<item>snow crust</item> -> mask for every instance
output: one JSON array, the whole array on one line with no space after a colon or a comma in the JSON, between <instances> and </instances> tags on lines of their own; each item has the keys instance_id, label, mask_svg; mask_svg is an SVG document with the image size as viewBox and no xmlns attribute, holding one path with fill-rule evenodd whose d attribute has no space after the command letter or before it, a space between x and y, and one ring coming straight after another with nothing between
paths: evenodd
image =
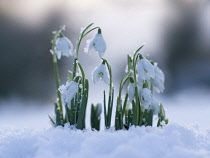
<instances>
[{"instance_id":1,"label":"snow crust","mask_svg":"<svg viewBox=\"0 0 210 158\"><path fill-rule=\"evenodd\" d=\"M163 129L155 127L133 127L128 131L99 131L101 132L86 130L88 131L79 131L71 130L67 127L61 127L46 129L41 131L37 131L29 129L0 129L0 157L3 158L78 158L153 158L210 158L210 130L201 131L195 126L189 126L173 123L168 125Z\"/></svg>"}]
</instances>

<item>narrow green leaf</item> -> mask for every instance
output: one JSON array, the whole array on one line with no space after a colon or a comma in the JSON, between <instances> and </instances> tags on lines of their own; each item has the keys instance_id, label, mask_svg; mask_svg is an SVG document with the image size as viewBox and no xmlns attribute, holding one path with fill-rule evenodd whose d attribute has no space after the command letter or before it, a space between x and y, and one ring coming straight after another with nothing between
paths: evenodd
<instances>
[{"instance_id":1,"label":"narrow green leaf","mask_svg":"<svg viewBox=\"0 0 210 158\"><path fill-rule=\"evenodd\" d=\"M122 117L124 116L126 109L127 102L128 98L128 93L126 93L126 94L123 106Z\"/></svg>"},{"instance_id":2,"label":"narrow green leaf","mask_svg":"<svg viewBox=\"0 0 210 158\"><path fill-rule=\"evenodd\" d=\"M52 118L48 115L49 118L52 124L55 125L55 123Z\"/></svg>"},{"instance_id":3,"label":"narrow green leaf","mask_svg":"<svg viewBox=\"0 0 210 158\"><path fill-rule=\"evenodd\" d=\"M106 106L106 94L104 90L104 116L105 126L107 129L107 119Z\"/></svg>"},{"instance_id":4,"label":"narrow green leaf","mask_svg":"<svg viewBox=\"0 0 210 158\"><path fill-rule=\"evenodd\" d=\"M61 120L60 109L57 109L56 112L56 124L57 126L62 125Z\"/></svg>"},{"instance_id":5,"label":"narrow green leaf","mask_svg":"<svg viewBox=\"0 0 210 158\"><path fill-rule=\"evenodd\" d=\"M85 124L85 116L87 104L88 98L88 92L89 86L87 78L85 81L85 85L84 89L85 88L83 96L81 106L81 110L80 108L78 119L76 128L79 129L83 129Z\"/></svg>"}]
</instances>

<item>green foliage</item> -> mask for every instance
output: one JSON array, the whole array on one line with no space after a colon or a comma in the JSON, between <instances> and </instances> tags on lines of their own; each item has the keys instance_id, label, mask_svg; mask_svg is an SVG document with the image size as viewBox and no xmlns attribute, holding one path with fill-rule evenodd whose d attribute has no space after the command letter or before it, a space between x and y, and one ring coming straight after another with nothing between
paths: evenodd
<instances>
[{"instance_id":1,"label":"green foliage","mask_svg":"<svg viewBox=\"0 0 210 158\"><path fill-rule=\"evenodd\" d=\"M97 104L95 107L92 103L91 106L91 128L92 130L96 130L99 131L100 129L101 114L102 112L102 105L101 104Z\"/></svg>"},{"instance_id":2,"label":"green foliage","mask_svg":"<svg viewBox=\"0 0 210 158\"><path fill-rule=\"evenodd\" d=\"M109 91L107 95L105 91L103 93L103 101L104 123L106 129L112 128L111 127L112 118L114 118L114 126L115 130L127 129L131 126L153 126L155 112L150 102L147 108L145 108L142 103L142 88L148 88L153 93L153 88L150 81L144 80L142 85L139 85L138 78L142 75L137 69L137 65L138 61L144 58L139 52L143 47L144 45L140 46L131 57L131 55L127 55L127 69L126 73L121 80L118 93L116 102L114 102L114 92L114 88L112 82L112 70L110 65L106 59L101 58L103 64L107 67L109 76ZM85 77L85 73L81 64L79 61L78 56L81 43L84 37L88 34L97 29L101 35L101 29L98 27L91 28L93 24L90 24L81 32L77 42L74 59L73 68L73 72L69 71L68 76L67 83L73 83L79 86L75 89L75 88L70 91L69 92L67 87L65 94L62 94L59 89L60 85L58 66L57 62L56 53L56 43L57 39L65 35L61 32L65 29L62 27L57 31L53 31L52 47L51 52L53 56L53 61L55 73L56 86L57 96L57 100L54 105L55 107L55 120L49 116L49 118L53 126L63 126L67 123L74 126L76 128L82 130L86 128L86 114L89 92L89 80ZM101 124L102 104L95 104L97 105L91 104L91 109L90 121L91 129L99 131ZM160 103L159 107L158 118L157 126L162 126L168 123L163 106ZM134 86L133 90L133 94L127 90L124 92L124 88L131 84ZM68 97L66 92L72 93L72 98L67 102L61 99ZM113 107L114 103L116 104L115 117L112 117ZM131 93L133 95L133 99L131 101L130 98ZM142 73L149 73L145 69ZM150 61L153 66L154 62ZM121 95L125 93L125 96ZM73 94L75 90L75 94ZM65 95L65 97L61 96Z\"/></svg>"}]
</instances>

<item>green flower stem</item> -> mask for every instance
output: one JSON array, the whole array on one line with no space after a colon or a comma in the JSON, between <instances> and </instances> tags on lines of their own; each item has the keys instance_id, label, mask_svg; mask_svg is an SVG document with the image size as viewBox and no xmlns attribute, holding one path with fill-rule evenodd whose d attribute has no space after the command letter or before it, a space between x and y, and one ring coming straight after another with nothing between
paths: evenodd
<instances>
[{"instance_id":1,"label":"green flower stem","mask_svg":"<svg viewBox=\"0 0 210 158\"><path fill-rule=\"evenodd\" d=\"M123 125L122 110L122 101L120 97L118 95L117 102L116 113L115 122L116 126L115 127L116 130L123 129Z\"/></svg>"},{"instance_id":2,"label":"green flower stem","mask_svg":"<svg viewBox=\"0 0 210 158\"><path fill-rule=\"evenodd\" d=\"M107 61L108 60L106 60L102 58L102 59L106 64L108 68L110 78L109 91L109 96L113 95L112 94L112 72L111 67Z\"/></svg>"},{"instance_id":3,"label":"green flower stem","mask_svg":"<svg viewBox=\"0 0 210 158\"><path fill-rule=\"evenodd\" d=\"M83 92L84 94L85 81L85 74L83 69L79 61L76 62L81 72L82 76L82 82L83 88Z\"/></svg>"},{"instance_id":4,"label":"green flower stem","mask_svg":"<svg viewBox=\"0 0 210 158\"><path fill-rule=\"evenodd\" d=\"M77 65L77 58L74 58L73 71L73 79L76 75L76 71Z\"/></svg>"},{"instance_id":5,"label":"green flower stem","mask_svg":"<svg viewBox=\"0 0 210 158\"><path fill-rule=\"evenodd\" d=\"M65 104L66 116L66 123L70 123L69 110L68 106L66 105L68 104Z\"/></svg>"},{"instance_id":6,"label":"green flower stem","mask_svg":"<svg viewBox=\"0 0 210 158\"><path fill-rule=\"evenodd\" d=\"M76 55L74 61L73 75L73 79L76 75L77 66L76 68L77 63L76 65L78 59L79 49L83 38L88 34L94 30L100 27L96 27L92 29L87 32L86 31L94 24L92 23L86 27L82 32L79 37L76 49L75 53L76 51Z\"/></svg>"},{"instance_id":7,"label":"green flower stem","mask_svg":"<svg viewBox=\"0 0 210 158\"><path fill-rule=\"evenodd\" d=\"M96 27L90 30L86 33L82 36L84 37L91 32L96 29L100 29L100 27Z\"/></svg>"},{"instance_id":8,"label":"green flower stem","mask_svg":"<svg viewBox=\"0 0 210 158\"><path fill-rule=\"evenodd\" d=\"M85 85L84 89L85 89L82 100L81 104L81 108L79 114L77 123L76 128L79 129L84 129L85 127L85 116L86 110L88 99L88 92L89 86L87 78L85 81Z\"/></svg>"},{"instance_id":9,"label":"green flower stem","mask_svg":"<svg viewBox=\"0 0 210 158\"><path fill-rule=\"evenodd\" d=\"M111 99L112 97L111 101L111 105L108 119L108 127L112 126L111 125L112 112L113 108L114 96L114 87L112 90L112 94Z\"/></svg>"},{"instance_id":10,"label":"green flower stem","mask_svg":"<svg viewBox=\"0 0 210 158\"><path fill-rule=\"evenodd\" d=\"M135 107L136 105L135 109L137 109L133 112L135 113L137 113L133 115L137 118L134 118L134 122L133 120L134 125L138 126L141 121L139 118L141 110L139 99L138 90L137 83L138 85L137 80L136 76L137 76L136 70L136 66L138 58L138 54L139 56L138 52L142 49L144 45L143 45L137 49L133 56L133 67L134 79L135 95L136 103Z\"/></svg>"},{"instance_id":11,"label":"green flower stem","mask_svg":"<svg viewBox=\"0 0 210 158\"><path fill-rule=\"evenodd\" d=\"M94 24L92 23L86 27L82 32L79 37L76 49L76 55L75 59L78 59L79 48L80 48L81 43L82 39L86 36L85 35L87 35L87 33L84 35L84 34L87 30L89 28ZM88 33L89 33L89 32L88 31Z\"/></svg>"},{"instance_id":12,"label":"green flower stem","mask_svg":"<svg viewBox=\"0 0 210 158\"><path fill-rule=\"evenodd\" d=\"M106 106L106 94L104 89L104 116L105 126L107 129L107 119Z\"/></svg>"},{"instance_id":13,"label":"green flower stem","mask_svg":"<svg viewBox=\"0 0 210 158\"><path fill-rule=\"evenodd\" d=\"M55 50L53 50L53 61L55 74L56 82L56 89L58 100L59 105L61 113L63 112L62 104L61 95L60 91L58 90L60 86L59 74L57 61L56 54Z\"/></svg>"},{"instance_id":14,"label":"green flower stem","mask_svg":"<svg viewBox=\"0 0 210 158\"><path fill-rule=\"evenodd\" d=\"M123 87L126 82L129 78L131 74L131 72L127 72L126 74L122 79L120 83L119 92L117 99L116 113L115 118L115 129L118 130L123 128L123 124L122 113L122 103L121 96Z\"/></svg>"},{"instance_id":15,"label":"green flower stem","mask_svg":"<svg viewBox=\"0 0 210 158\"><path fill-rule=\"evenodd\" d=\"M120 83L119 91L119 95L118 95L121 99L121 95L123 87L126 82L129 78L131 74L131 72L127 72L122 79Z\"/></svg>"},{"instance_id":16,"label":"green flower stem","mask_svg":"<svg viewBox=\"0 0 210 158\"><path fill-rule=\"evenodd\" d=\"M86 33L87 29L89 29L93 24L93 23L89 25L82 31L82 33L80 35L79 40L78 38L78 43L76 49L76 55L75 59L78 59L78 55L80 46L83 38L88 34L94 30L97 29L99 29L99 27L96 27L92 29L87 32Z\"/></svg>"},{"instance_id":17,"label":"green flower stem","mask_svg":"<svg viewBox=\"0 0 210 158\"><path fill-rule=\"evenodd\" d=\"M64 30L64 26L61 26L59 30L55 32L54 36L51 42L52 44L52 50L51 50L53 54L53 62L55 74L56 82L56 89L58 101L60 109L60 113L62 114L61 117L62 121L63 119L63 112L62 103L60 91L58 90L60 86L60 83L59 74L57 60L55 46L56 48L56 41L57 39L60 35L62 30Z\"/></svg>"},{"instance_id":18,"label":"green flower stem","mask_svg":"<svg viewBox=\"0 0 210 158\"><path fill-rule=\"evenodd\" d=\"M109 73L110 78L109 85L109 91L108 106L108 111L106 117L108 118L104 121L106 121L106 128L110 128L111 122L112 113L113 105L113 101L112 101L114 96L112 95L114 95L113 92L112 76L112 72L111 67L107 61L108 60L106 60L102 58L103 61L103 63L104 61L107 66Z\"/></svg>"},{"instance_id":19,"label":"green flower stem","mask_svg":"<svg viewBox=\"0 0 210 158\"><path fill-rule=\"evenodd\" d=\"M130 55L127 55L127 59L128 67L127 66L128 70L128 71L132 70L133 65L132 64L132 59Z\"/></svg>"},{"instance_id":20,"label":"green flower stem","mask_svg":"<svg viewBox=\"0 0 210 158\"><path fill-rule=\"evenodd\" d=\"M127 102L128 98L128 93L126 93L126 94L123 106L122 117L124 116L126 109Z\"/></svg>"},{"instance_id":21,"label":"green flower stem","mask_svg":"<svg viewBox=\"0 0 210 158\"><path fill-rule=\"evenodd\" d=\"M136 63L134 58L133 62L134 60L133 65L133 69L134 77L133 75L134 80L135 94L135 101L136 99L135 105L135 109L134 114L135 112L134 116L135 116L133 124L137 126L139 121L138 122L139 118L139 110L140 112L139 100L138 89L137 85L136 70Z\"/></svg>"}]
</instances>

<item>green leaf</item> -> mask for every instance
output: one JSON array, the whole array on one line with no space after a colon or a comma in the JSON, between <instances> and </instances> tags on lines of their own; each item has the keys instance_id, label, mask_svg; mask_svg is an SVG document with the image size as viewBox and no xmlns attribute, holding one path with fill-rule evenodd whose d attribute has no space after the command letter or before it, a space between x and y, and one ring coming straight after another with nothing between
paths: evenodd
<instances>
[{"instance_id":1,"label":"green leaf","mask_svg":"<svg viewBox=\"0 0 210 158\"><path fill-rule=\"evenodd\" d=\"M81 105L81 109L80 109L77 123L76 128L79 129L84 129L85 120L85 116L87 104L88 98L88 91L89 87L88 85L88 81L86 78L85 83L84 92Z\"/></svg>"},{"instance_id":2,"label":"green leaf","mask_svg":"<svg viewBox=\"0 0 210 158\"><path fill-rule=\"evenodd\" d=\"M49 118L52 124L55 125L55 123L52 118L48 115Z\"/></svg>"},{"instance_id":3,"label":"green leaf","mask_svg":"<svg viewBox=\"0 0 210 158\"><path fill-rule=\"evenodd\" d=\"M61 114L60 109L57 109L56 112L56 125L58 126L62 125L61 116Z\"/></svg>"},{"instance_id":4,"label":"green leaf","mask_svg":"<svg viewBox=\"0 0 210 158\"><path fill-rule=\"evenodd\" d=\"M126 94L123 106L122 117L124 116L126 109L127 102L128 98L128 93L126 93Z\"/></svg>"},{"instance_id":5,"label":"green leaf","mask_svg":"<svg viewBox=\"0 0 210 158\"><path fill-rule=\"evenodd\" d=\"M107 119L106 106L106 94L104 90L104 101L103 99L104 103L104 116L105 126L107 129L108 124L107 126Z\"/></svg>"}]
</instances>

